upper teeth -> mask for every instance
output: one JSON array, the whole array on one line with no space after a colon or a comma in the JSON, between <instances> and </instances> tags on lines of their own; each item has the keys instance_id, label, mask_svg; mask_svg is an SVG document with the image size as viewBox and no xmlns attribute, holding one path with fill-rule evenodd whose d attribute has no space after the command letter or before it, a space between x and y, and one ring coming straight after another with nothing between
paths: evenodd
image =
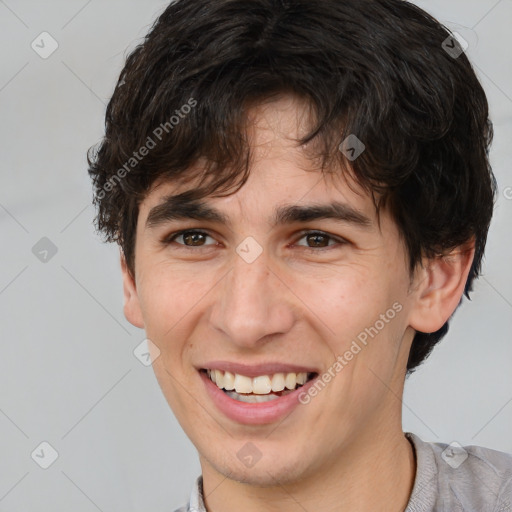
<instances>
[{"instance_id":1,"label":"upper teeth","mask_svg":"<svg viewBox=\"0 0 512 512\"><path fill-rule=\"evenodd\" d=\"M243 393L266 394L272 392L279 392L286 388L290 390L295 389L297 384L302 385L307 381L308 373L304 372L296 373L278 373L271 375L263 375L252 378L238 374L234 374L228 371L214 370L209 369L207 372L211 380L221 389L230 390L234 390L238 393Z\"/></svg>"}]
</instances>

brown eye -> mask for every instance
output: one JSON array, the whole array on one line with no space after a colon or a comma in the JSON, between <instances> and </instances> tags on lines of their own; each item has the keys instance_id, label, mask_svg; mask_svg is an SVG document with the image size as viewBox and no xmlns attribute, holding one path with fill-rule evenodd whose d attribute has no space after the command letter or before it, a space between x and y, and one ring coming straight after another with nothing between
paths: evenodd
<instances>
[{"instance_id":1,"label":"brown eye","mask_svg":"<svg viewBox=\"0 0 512 512\"><path fill-rule=\"evenodd\" d=\"M212 238L211 236L204 232L196 230L188 230L175 233L169 236L164 242L168 244L175 242L179 245L187 247L201 247L211 245L215 244L206 244L205 241L208 238ZM182 241L179 240L181 237Z\"/></svg>"},{"instance_id":2,"label":"brown eye","mask_svg":"<svg viewBox=\"0 0 512 512\"><path fill-rule=\"evenodd\" d=\"M347 242L345 240L332 236L322 232L314 231L310 231L308 232L304 232L299 240L306 239L306 245L302 244L297 244L298 246L302 246L307 251L319 252L314 249L326 249L332 246L341 245L345 244ZM334 243L328 243L332 241Z\"/></svg>"},{"instance_id":3,"label":"brown eye","mask_svg":"<svg viewBox=\"0 0 512 512\"><path fill-rule=\"evenodd\" d=\"M316 233L314 234L310 234L306 235L306 238L308 242L313 244L313 247L324 247L328 245L328 241L329 237L325 235Z\"/></svg>"},{"instance_id":4,"label":"brown eye","mask_svg":"<svg viewBox=\"0 0 512 512\"><path fill-rule=\"evenodd\" d=\"M194 246L203 245L204 240L206 235L204 233L196 232L187 232L183 234L183 240L185 244L186 245L190 245Z\"/></svg>"}]
</instances>

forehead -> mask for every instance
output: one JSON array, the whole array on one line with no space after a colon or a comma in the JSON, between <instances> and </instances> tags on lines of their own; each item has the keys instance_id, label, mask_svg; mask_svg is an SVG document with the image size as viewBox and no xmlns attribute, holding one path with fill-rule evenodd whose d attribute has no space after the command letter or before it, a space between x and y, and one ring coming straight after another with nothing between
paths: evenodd
<instances>
[{"instance_id":1,"label":"forehead","mask_svg":"<svg viewBox=\"0 0 512 512\"><path fill-rule=\"evenodd\" d=\"M216 189L192 202L185 192L205 186L204 175L200 170L206 163L200 159L190 170L189 175L198 175L197 179L187 181L162 178L155 182L150 192L141 206L140 216L147 217L147 226L154 224L164 215L170 220L174 216L204 219L209 216L212 221L229 224L228 212L233 204L237 204L239 214L250 217L252 209L260 218L264 216L270 225L322 217L341 218L361 226L368 226L377 219L373 199L355 180L350 169L330 168L322 172L315 140L306 145L299 145L297 141L311 129L312 114L308 104L296 97L288 95L254 105L248 112L246 135L250 152L249 177L245 184L232 195L218 198Z\"/></svg>"}]
</instances>

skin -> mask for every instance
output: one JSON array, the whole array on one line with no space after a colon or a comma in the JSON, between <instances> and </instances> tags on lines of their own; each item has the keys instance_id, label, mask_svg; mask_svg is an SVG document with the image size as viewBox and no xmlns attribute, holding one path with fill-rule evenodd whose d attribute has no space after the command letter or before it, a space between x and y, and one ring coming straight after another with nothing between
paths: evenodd
<instances>
[{"instance_id":1,"label":"skin","mask_svg":"<svg viewBox=\"0 0 512 512\"><path fill-rule=\"evenodd\" d=\"M140 206L135 247L135 278L131 275L121 254L125 298L124 311L129 322L143 329L161 352L152 364L162 390L177 419L200 454L206 506L209 512L254 511L404 511L412 490L416 469L413 449L402 432L402 396L408 355L415 330L434 332L446 322L459 303L474 254L472 245L419 266L411 283L405 250L396 226L387 212L382 210L380 228L371 198L360 190L351 190L344 178L322 178L306 155L306 148L296 146L292 140L305 132L305 105L292 96L284 96L251 109L250 141L254 154L249 180L237 193L223 198L207 198L207 203L223 211L232 221L232 229L212 222L174 221L153 229L144 228L148 212L168 194L187 190L174 183L157 182ZM338 355L346 353L354 339L397 302L403 307L307 405L300 405L280 422L262 425L241 425L225 417L209 399L195 367L208 360L221 359L251 364L278 361L329 370ZM370 230L329 219L269 229L268 219L277 205L288 203L305 204L332 200L345 202L374 220ZM194 228L211 232L198 246L161 243L162 238L174 232ZM234 250L248 235L255 238L264 251L253 263L247 263ZM243 465L236 454L249 440L261 451L261 458L251 469ZM323 231L336 239L321 239L322 250L300 232L305 229ZM336 237L347 240L338 246Z\"/></svg>"}]
</instances>

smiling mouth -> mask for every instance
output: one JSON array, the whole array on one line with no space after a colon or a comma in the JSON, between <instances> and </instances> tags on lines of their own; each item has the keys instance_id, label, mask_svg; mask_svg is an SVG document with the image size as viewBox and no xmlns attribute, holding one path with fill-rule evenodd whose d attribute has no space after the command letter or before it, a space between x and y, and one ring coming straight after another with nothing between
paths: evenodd
<instances>
[{"instance_id":1,"label":"smiling mouth","mask_svg":"<svg viewBox=\"0 0 512 512\"><path fill-rule=\"evenodd\" d=\"M274 400L293 392L301 387L307 382L315 378L318 374L313 372L287 373L277 373L270 375L262 375L252 378L240 374L214 369L200 369L214 384L228 396L233 399L241 402L252 403L260 403Z\"/></svg>"}]
</instances>

